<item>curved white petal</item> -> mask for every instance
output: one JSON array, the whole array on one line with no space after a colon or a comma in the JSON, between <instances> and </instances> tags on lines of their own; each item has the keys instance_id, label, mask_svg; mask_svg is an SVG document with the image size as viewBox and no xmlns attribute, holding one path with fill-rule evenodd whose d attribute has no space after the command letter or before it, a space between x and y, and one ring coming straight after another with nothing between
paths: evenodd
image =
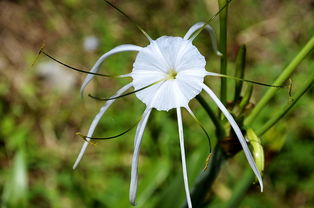
<instances>
[{"instance_id":1,"label":"curved white petal","mask_svg":"<svg viewBox=\"0 0 314 208\"><path fill-rule=\"evenodd\" d=\"M206 23L203 22L198 22L196 23L192 26L190 27L188 31L183 38L184 40L188 40L192 35L194 33L199 29Z\"/></svg>"},{"instance_id":2,"label":"curved white petal","mask_svg":"<svg viewBox=\"0 0 314 208\"><path fill-rule=\"evenodd\" d=\"M104 114L115 100L116 99L114 99L106 102L102 108L100 109L99 113L95 116L94 120L93 120L88 132L87 137L92 137L95 129L98 124L100 120ZM73 166L73 169L75 169L78 165L82 158L86 150L89 143L87 141L90 141L90 139L86 138L86 140L83 145L77 158ZM129 83L117 91L115 95L111 96L113 97L115 97L119 96L133 86L133 83Z\"/></svg>"},{"instance_id":3,"label":"curved white petal","mask_svg":"<svg viewBox=\"0 0 314 208\"><path fill-rule=\"evenodd\" d=\"M186 195L187 203L189 208L192 208L192 206L189 189L188 178L186 164L185 151L184 142L184 138L183 129L181 111L179 106L176 110L177 110L178 127L180 143L181 156L182 164L183 175L185 191Z\"/></svg>"},{"instance_id":4,"label":"curved white petal","mask_svg":"<svg viewBox=\"0 0 314 208\"><path fill-rule=\"evenodd\" d=\"M262 178L257 168L254 160L250 151L248 147L245 139L239 127L236 122L232 116L211 89L204 84L202 84L205 91L210 96L220 109L227 119L232 127L238 138L241 145L243 149L248 162L256 176L260 184L261 189L261 193L263 190L263 183Z\"/></svg>"},{"instance_id":5,"label":"curved white petal","mask_svg":"<svg viewBox=\"0 0 314 208\"><path fill-rule=\"evenodd\" d=\"M197 119L195 115L192 110L191 110L189 106L184 107L186 108L186 109L192 117Z\"/></svg>"},{"instance_id":6,"label":"curved white petal","mask_svg":"<svg viewBox=\"0 0 314 208\"><path fill-rule=\"evenodd\" d=\"M108 52L102 55L96 62L90 71L90 72L95 73L97 73L99 69L99 68L106 58L114 54L127 51L139 51L143 48L142 47L130 44L124 44L126 45L121 45L114 48ZM81 95L82 95L85 88L95 75L91 74L88 74L83 83L80 90Z\"/></svg>"},{"instance_id":7,"label":"curved white petal","mask_svg":"<svg viewBox=\"0 0 314 208\"><path fill-rule=\"evenodd\" d=\"M131 174L131 178L129 196L130 204L135 205L136 193L137 193L138 177L138 166L140 147L141 143L143 134L150 114L152 109L153 108L147 108L143 114L142 118L137 127L134 143L134 149L132 161Z\"/></svg>"},{"instance_id":8,"label":"curved white petal","mask_svg":"<svg viewBox=\"0 0 314 208\"><path fill-rule=\"evenodd\" d=\"M213 50L218 56L222 56L222 53L218 51L217 46L217 42L215 34L213 28L209 25L203 22L199 22L195 24L194 24L188 31L184 37L185 41L186 40L190 39L188 40L192 41L196 38L198 34L194 35L192 34L194 33L199 29L203 27L206 24L205 28L208 32L210 36L212 46Z\"/></svg>"}]
</instances>

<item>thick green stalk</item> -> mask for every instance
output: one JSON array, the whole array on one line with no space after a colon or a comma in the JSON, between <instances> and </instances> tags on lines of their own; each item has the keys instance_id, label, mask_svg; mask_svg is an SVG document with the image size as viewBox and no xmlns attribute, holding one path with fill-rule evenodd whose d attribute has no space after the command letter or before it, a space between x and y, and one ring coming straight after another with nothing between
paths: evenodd
<instances>
[{"instance_id":1,"label":"thick green stalk","mask_svg":"<svg viewBox=\"0 0 314 208\"><path fill-rule=\"evenodd\" d=\"M225 5L229 3L228 2L227 0L218 0L219 6L220 9L224 7L226 7L220 12L219 16L220 22L220 51L223 55L221 58L221 62L220 73L223 74L227 74L227 28L228 8L228 4L227 6ZM226 78L221 78L221 85L220 98L222 103L225 104L226 104L227 98L227 82Z\"/></svg>"},{"instance_id":2,"label":"thick green stalk","mask_svg":"<svg viewBox=\"0 0 314 208\"><path fill-rule=\"evenodd\" d=\"M280 111L268 122L261 129L256 132L259 137L266 133L270 128L274 125L288 113L288 112L305 93L313 86L314 80L314 72L312 72L310 78L306 82L302 88L297 92L295 97L293 101L287 105ZM241 180L236 185L231 198L226 204L221 207L225 208L234 208L239 206L242 199L255 178L254 175L250 169L246 170Z\"/></svg>"},{"instance_id":3,"label":"thick green stalk","mask_svg":"<svg viewBox=\"0 0 314 208\"><path fill-rule=\"evenodd\" d=\"M219 145L216 145L214 156L211 161L209 167L206 171L200 178L196 184L191 194L193 206L195 202L196 207L202 207L206 206L205 198L210 187L217 176L219 172L220 168L222 164L227 158L223 153ZM300 62L304 59L306 55L310 52L314 45L314 36L301 51L292 61L285 69L283 73L286 76L279 76L277 80L274 83L274 85L281 85L291 74ZM253 180L254 176L251 170L247 170L244 176L245 176L239 183L236 188L237 192L233 195L229 203L225 207L230 207L234 208L238 205L240 200L246 192ZM311 87L308 86L314 84L309 80L306 85L297 93L294 104L290 103L294 105L297 100ZM268 96L265 98L268 102L270 98L274 96L275 90L274 92L270 91ZM251 125L253 119L249 119L251 120L246 121L246 125ZM287 108L286 106L285 115L292 106ZM283 116L278 114L281 120ZM311 81L313 77L312 75Z\"/></svg>"},{"instance_id":4,"label":"thick green stalk","mask_svg":"<svg viewBox=\"0 0 314 208\"><path fill-rule=\"evenodd\" d=\"M295 57L284 69L283 71L273 84L273 85L277 86L279 85L283 85L284 83L291 75L296 69L298 65L302 62L305 57L310 53L314 46L314 36L312 36L312 37L303 48ZM249 126L261 111L271 99L275 94L277 92L278 88L269 88L267 91L252 111L249 116L245 119L244 124L245 126Z\"/></svg>"}]
</instances>

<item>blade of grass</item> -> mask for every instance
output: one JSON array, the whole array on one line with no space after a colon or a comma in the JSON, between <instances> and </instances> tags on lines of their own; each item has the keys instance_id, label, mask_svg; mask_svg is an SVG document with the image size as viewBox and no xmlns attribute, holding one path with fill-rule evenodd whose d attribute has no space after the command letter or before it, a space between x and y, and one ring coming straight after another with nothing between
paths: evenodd
<instances>
[{"instance_id":1,"label":"blade of grass","mask_svg":"<svg viewBox=\"0 0 314 208\"><path fill-rule=\"evenodd\" d=\"M236 66L235 73L235 77L238 77L242 79L244 78L245 67L246 61L246 46L244 45L242 45L239 50L236 60ZM235 82L235 87L234 102L235 104L239 100L243 84L243 82L239 80L238 80L236 81Z\"/></svg>"},{"instance_id":2,"label":"blade of grass","mask_svg":"<svg viewBox=\"0 0 314 208\"><path fill-rule=\"evenodd\" d=\"M225 7L219 14L220 24L220 51L223 55L221 58L221 64L220 73L223 74L227 74L227 28L228 10L228 1L226 0L218 0L219 8L221 8ZM221 78L221 87L220 98L223 104L225 105L227 100L227 81L225 78ZM226 5L227 5L226 8L225 6Z\"/></svg>"},{"instance_id":3,"label":"blade of grass","mask_svg":"<svg viewBox=\"0 0 314 208\"><path fill-rule=\"evenodd\" d=\"M273 85L277 86L278 85L282 85L292 74L296 69L297 67L312 50L314 46L314 34L311 38L302 49L295 57L284 69L277 79L274 81ZM276 88L269 88L267 91L252 111L249 116L245 119L244 123L245 127L251 125L253 121L275 94L276 93L278 89Z\"/></svg>"}]
</instances>

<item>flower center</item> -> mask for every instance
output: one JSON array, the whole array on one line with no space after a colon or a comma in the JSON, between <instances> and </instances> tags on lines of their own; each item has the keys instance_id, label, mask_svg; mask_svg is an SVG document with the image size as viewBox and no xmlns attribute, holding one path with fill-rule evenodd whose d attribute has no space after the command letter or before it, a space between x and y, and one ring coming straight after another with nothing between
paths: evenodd
<instances>
[{"instance_id":1,"label":"flower center","mask_svg":"<svg viewBox=\"0 0 314 208\"><path fill-rule=\"evenodd\" d=\"M175 69L170 69L167 74L166 80L176 79L177 73Z\"/></svg>"}]
</instances>

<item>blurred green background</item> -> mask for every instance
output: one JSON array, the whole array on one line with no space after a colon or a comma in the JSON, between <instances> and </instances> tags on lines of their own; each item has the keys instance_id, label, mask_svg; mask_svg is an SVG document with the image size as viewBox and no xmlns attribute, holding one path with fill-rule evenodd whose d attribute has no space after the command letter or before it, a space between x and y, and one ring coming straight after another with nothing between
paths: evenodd
<instances>
[{"instance_id":1,"label":"blurred green background","mask_svg":"<svg viewBox=\"0 0 314 208\"><path fill-rule=\"evenodd\" d=\"M84 140L74 134L79 131L86 135L90 123L103 103L79 95L79 88L85 75L66 69L42 56L31 66L43 42L46 52L70 65L87 69L91 67L99 56L115 46L128 43L146 46L149 42L130 22L100 0L91 1L75 0L37 0L29 1L17 0L5 1L1 0L0 5L0 193L1 207L113 207L118 208L131 207L128 200L130 168L135 130L119 138L90 145L79 167L73 172L72 165ZM312 0L287 1L271 0L260 1L248 0L234 0L230 6L228 37L229 74L233 74L235 56L241 44L246 44L248 49L246 78L263 82L271 83L314 33L314 5ZM241 202L239 207L314 208L314 105L313 88L298 103L290 114L263 137L266 154L266 165L264 174L265 192L259 193L259 187L253 184ZM175 111L161 112L154 111L144 134L139 167L140 176L137 207L160 207L165 208L180 207L185 200ZM183 0L117 1L113 2L134 19L155 39L163 35L183 36L190 26L199 21L206 21L219 9L215 0ZM110 136L121 132L136 122L146 107L132 95L117 101L102 120L97 129L95 136ZM183 112L189 181L191 187L204 166L208 151L207 141L200 128L188 114ZM225 164L208 197L213 199L210 207L222 207L232 195L234 186L249 166L240 152ZM112 74L130 73L136 53L125 52L109 58L103 66L101 72ZM87 92L104 96L110 96L129 80L117 80L97 77L87 88ZM258 128L289 101L287 90L283 88L256 120L253 129ZM207 33L202 32L194 43L207 58L207 70L219 72L219 58L212 53ZM298 89L314 67L313 52L302 62L293 78L293 91ZM192 101L190 106L214 138L214 129L205 112L196 101ZM219 94L219 78L212 77L205 81ZM267 88L255 86L253 103L258 101ZM229 81L229 99L233 96L233 81ZM218 33L219 22L217 17L211 23Z\"/></svg>"}]
</instances>

